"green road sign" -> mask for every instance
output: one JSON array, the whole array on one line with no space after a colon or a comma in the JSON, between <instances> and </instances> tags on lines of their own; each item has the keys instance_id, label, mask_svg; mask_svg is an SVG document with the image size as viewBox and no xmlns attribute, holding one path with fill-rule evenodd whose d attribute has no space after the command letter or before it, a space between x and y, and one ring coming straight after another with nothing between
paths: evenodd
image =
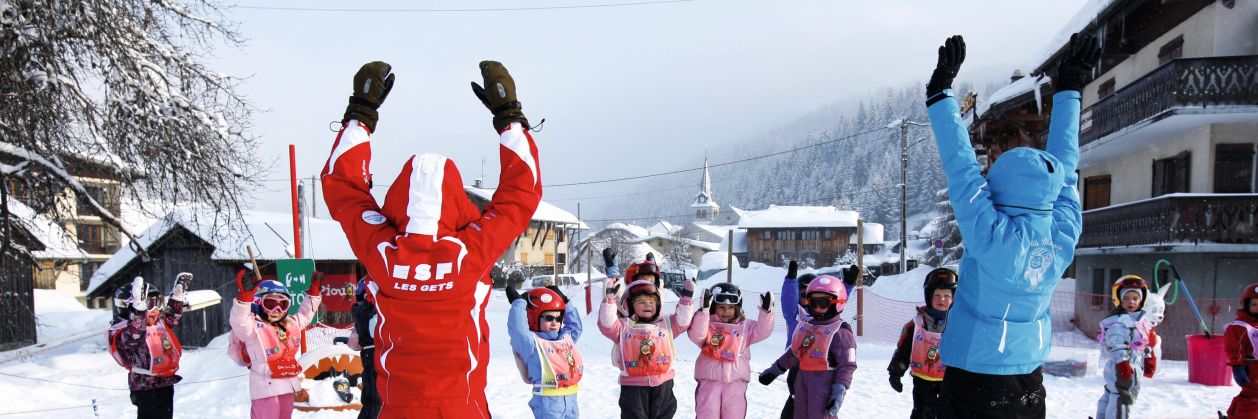
<instances>
[{"instance_id":1,"label":"green road sign","mask_svg":"<svg viewBox=\"0 0 1258 419\"><path fill-rule=\"evenodd\" d=\"M311 259L281 259L276 261L277 271L277 277L287 288L292 295L293 300L289 310L289 315L295 315L299 307L304 301L306 297L305 291L309 289L311 280L315 269L315 262Z\"/></svg>"}]
</instances>

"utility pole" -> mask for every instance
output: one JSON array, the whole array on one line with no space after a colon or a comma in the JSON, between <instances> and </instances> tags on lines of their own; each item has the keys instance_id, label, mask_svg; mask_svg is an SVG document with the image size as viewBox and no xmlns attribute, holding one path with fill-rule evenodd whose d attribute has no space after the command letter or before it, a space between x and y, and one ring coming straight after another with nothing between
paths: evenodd
<instances>
[{"instance_id":1,"label":"utility pole","mask_svg":"<svg viewBox=\"0 0 1258 419\"><path fill-rule=\"evenodd\" d=\"M864 275L864 266L863 262L864 254L864 224L863 220L858 218L857 221L857 255L855 265L848 269L856 269L856 277L855 284L857 295L857 336L863 336Z\"/></svg>"},{"instance_id":2,"label":"utility pole","mask_svg":"<svg viewBox=\"0 0 1258 419\"><path fill-rule=\"evenodd\" d=\"M907 236L907 187L908 153L909 149L908 142L908 119L906 117L901 119L900 127L901 135L901 144L902 148L901 159L901 241L899 272L903 273L907 272L907 253L908 249Z\"/></svg>"}]
</instances>

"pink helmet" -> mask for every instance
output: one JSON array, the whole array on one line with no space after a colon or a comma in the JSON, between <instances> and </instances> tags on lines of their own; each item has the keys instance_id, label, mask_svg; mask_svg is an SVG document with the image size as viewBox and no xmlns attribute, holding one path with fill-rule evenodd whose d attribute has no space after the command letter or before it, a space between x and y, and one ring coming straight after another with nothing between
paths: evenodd
<instances>
[{"instance_id":1,"label":"pink helmet","mask_svg":"<svg viewBox=\"0 0 1258 419\"><path fill-rule=\"evenodd\" d=\"M832 295L835 300L835 311L842 312L848 299L848 295L846 289L842 280L833 276L827 275L823 275L817 277L810 282L805 292L805 296L812 293L817 292L826 293Z\"/></svg>"}]
</instances>

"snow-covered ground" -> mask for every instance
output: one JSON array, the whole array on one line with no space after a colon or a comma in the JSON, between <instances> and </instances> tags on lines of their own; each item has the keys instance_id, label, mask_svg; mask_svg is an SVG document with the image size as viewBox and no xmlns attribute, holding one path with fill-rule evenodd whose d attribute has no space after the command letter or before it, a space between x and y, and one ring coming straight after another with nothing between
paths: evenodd
<instances>
[{"instance_id":1,"label":"snow-covered ground","mask_svg":"<svg viewBox=\"0 0 1258 419\"><path fill-rule=\"evenodd\" d=\"M132 417L136 413L127 396L125 371L117 367L104 351L103 333L92 338L23 357L0 364L0 393L5 395L0 415L7 417L92 417L95 403L100 417ZM176 417L248 417L249 404L245 371L227 359L221 338L209 348L186 351L180 372L185 381L176 388ZM1158 378L1145 383L1142 395L1132 410L1133 418L1206 418L1225 408L1238 389L1234 387L1208 387L1188 383L1186 366L1182 363L1167 363L1160 368ZM843 417L907 417L912 405L910 392L896 393L887 386L885 368L893 349L890 345L862 342L858 351L860 366L842 409ZM530 388L520 382L510 351L505 330L507 304L504 294L495 290L487 313L491 326L492 353L487 394L495 418L531 418L527 405ZM586 333L578 342L587 365L579 398L583 418L617 418L618 370L607 360L611 343L596 330L596 311L585 319ZM62 337L102 331L108 319L108 312L84 309L68 297L42 291L37 294L36 309L42 333ZM1093 414L1103 382L1097 373L1081 378L1045 377L1049 418L1082 418ZM684 338L676 344L679 352L675 390L679 403L678 418L693 417L694 394L693 363L699 352L696 346ZM787 394L784 378L768 387L753 382L749 388L749 418L776 417ZM780 285L781 269L766 267L736 271L736 280L747 292L775 291ZM759 372L783 352L786 336L782 319L775 320L778 330L766 341L753 346L752 368ZM298 418L352 418L357 412L295 413ZM576 305L584 307L583 290L573 289L569 293ZM746 295L745 310L754 312L759 299ZM669 313L677 297L666 295ZM596 288L592 293L596 303L602 292Z\"/></svg>"}]
</instances>

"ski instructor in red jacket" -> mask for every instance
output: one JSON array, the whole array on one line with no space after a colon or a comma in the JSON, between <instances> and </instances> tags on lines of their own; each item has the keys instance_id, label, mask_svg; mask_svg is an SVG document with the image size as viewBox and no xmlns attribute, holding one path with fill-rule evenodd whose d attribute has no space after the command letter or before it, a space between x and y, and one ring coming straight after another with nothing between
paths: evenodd
<instances>
[{"instance_id":1,"label":"ski instructor in red jacket","mask_svg":"<svg viewBox=\"0 0 1258 419\"><path fill-rule=\"evenodd\" d=\"M485 87L472 83L473 91L493 114L493 125L500 138L501 173L498 190L482 212L465 195L463 183L454 162L434 153L411 157L389 188L382 206L370 194L370 139L377 127L378 109L396 81L389 64L377 61L363 65L354 78L353 93L321 178L329 211L344 229L353 252L374 280L367 288L374 297L379 318L375 330L377 386L382 403L381 418L489 418L485 394L489 341L484 311L491 290L490 269L502 253L526 229L542 195L537 148L530 134L511 76L499 62L485 61L479 64Z\"/></svg>"}]
</instances>

